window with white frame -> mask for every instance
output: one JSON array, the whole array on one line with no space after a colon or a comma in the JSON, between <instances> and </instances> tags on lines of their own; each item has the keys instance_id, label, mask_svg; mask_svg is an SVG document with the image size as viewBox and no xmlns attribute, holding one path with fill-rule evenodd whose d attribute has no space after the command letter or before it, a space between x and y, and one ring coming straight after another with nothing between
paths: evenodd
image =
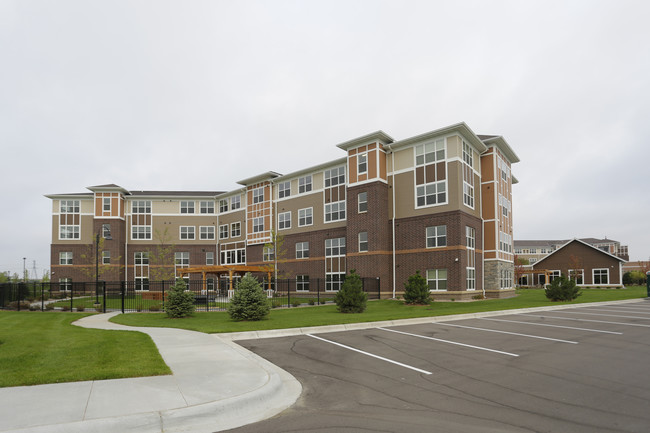
<instances>
[{"instance_id":1,"label":"window with white frame","mask_svg":"<svg viewBox=\"0 0 650 433\"><path fill-rule=\"evenodd\" d=\"M149 290L149 253L145 252L135 252L134 255L134 266L135 288L137 290Z\"/></svg>"},{"instance_id":2,"label":"window with white frame","mask_svg":"<svg viewBox=\"0 0 650 433\"><path fill-rule=\"evenodd\" d=\"M300 177L298 181L299 191L300 194L312 191L312 176L310 175L306 175L308 176Z\"/></svg>"},{"instance_id":3,"label":"window with white frame","mask_svg":"<svg viewBox=\"0 0 650 433\"><path fill-rule=\"evenodd\" d=\"M61 200L60 203L60 213L65 214L76 214L80 213L80 201L78 200Z\"/></svg>"},{"instance_id":4,"label":"window with white frame","mask_svg":"<svg viewBox=\"0 0 650 433\"><path fill-rule=\"evenodd\" d=\"M309 291L309 275L297 275L296 278L296 290L302 292Z\"/></svg>"},{"instance_id":5,"label":"window with white frame","mask_svg":"<svg viewBox=\"0 0 650 433\"><path fill-rule=\"evenodd\" d=\"M200 201L200 213L203 214L214 214L215 212L215 205L214 201Z\"/></svg>"},{"instance_id":6,"label":"window with white frame","mask_svg":"<svg viewBox=\"0 0 650 433\"><path fill-rule=\"evenodd\" d=\"M102 237L106 239L111 239L111 228L110 224L102 224Z\"/></svg>"},{"instance_id":7,"label":"window with white frame","mask_svg":"<svg viewBox=\"0 0 650 433\"><path fill-rule=\"evenodd\" d=\"M231 224L231 237L233 238L240 237L241 235L241 222L234 222L232 223Z\"/></svg>"},{"instance_id":8,"label":"window with white frame","mask_svg":"<svg viewBox=\"0 0 650 433\"><path fill-rule=\"evenodd\" d=\"M511 211L511 202L504 196L500 194L499 195L499 206L501 207L502 215L507 218L509 215Z\"/></svg>"},{"instance_id":9,"label":"window with white frame","mask_svg":"<svg viewBox=\"0 0 650 433\"><path fill-rule=\"evenodd\" d=\"M325 244L325 259L326 291L337 291L340 289L345 276L346 268L345 258L346 254L346 241L344 237L342 238L326 239Z\"/></svg>"},{"instance_id":10,"label":"window with white frame","mask_svg":"<svg viewBox=\"0 0 650 433\"><path fill-rule=\"evenodd\" d=\"M368 204L367 192L362 192L358 194L358 213L362 213L367 212Z\"/></svg>"},{"instance_id":11,"label":"window with white frame","mask_svg":"<svg viewBox=\"0 0 650 433\"><path fill-rule=\"evenodd\" d=\"M290 188L291 184L290 181L285 181L287 182L282 182L278 184L278 197L281 198L289 197L291 195L290 192Z\"/></svg>"},{"instance_id":12,"label":"window with white frame","mask_svg":"<svg viewBox=\"0 0 650 433\"><path fill-rule=\"evenodd\" d=\"M111 210L111 198L107 197L104 197L103 200L103 211L106 212L110 212Z\"/></svg>"},{"instance_id":13,"label":"window with white frame","mask_svg":"<svg viewBox=\"0 0 650 433\"><path fill-rule=\"evenodd\" d=\"M445 159L445 146L444 139L439 139L434 141L416 146L416 165L419 166L441 161Z\"/></svg>"},{"instance_id":14,"label":"window with white frame","mask_svg":"<svg viewBox=\"0 0 650 433\"><path fill-rule=\"evenodd\" d=\"M64 239L80 239L80 225L59 225L59 238L63 240Z\"/></svg>"},{"instance_id":15,"label":"window with white frame","mask_svg":"<svg viewBox=\"0 0 650 433\"><path fill-rule=\"evenodd\" d=\"M61 200L60 203L59 232L59 240L72 239L80 239L80 200Z\"/></svg>"},{"instance_id":16,"label":"window with white frame","mask_svg":"<svg viewBox=\"0 0 650 433\"><path fill-rule=\"evenodd\" d=\"M59 264L62 265L72 265L73 263L73 253L71 252L60 252L59 255Z\"/></svg>"},{"instance_id":17,"label":"window with white frame","mask_svg":"<svg viewBox=\"0 0 650 433\"><path fill-rule=\"evenodd\" d=\"M180 226L180 239L183 240L194 240L195 238L195 227L193 226Z\"/></svg>"},{"instance_id":18,"label":"window with white frame","mask_svg":"<svg viewBox=\"0 0 650 433\"><path fill-rule=\"evenodd\" d=\"M324 171L325 173L325 186L326 188L339 185L345 185L345 167L343 166Z\"/></svg>"},{"instance_id":19,"label":"window with white frame","mask_svg":"<svg viewBox=\"0 0 650 433\"><path fill-rule=\"evenodd\" d=\"M366 232L360 232L358 235L358 251L361 252L367 252L368 250L368 233Z\"/></svg>"},{"instance_id":20,"label":"window with white frame","mask_svg":"<svg viewBox=\"0 0 650 433\"><path fill-rule=\"evenodd\" d=\"M575 281L576 285L582 285L584 282L584 269L569 269L568 272L569 278Z\"/></svg>"},{"instance_id":21,"label":"window with white frame","mask_svg":"<svg viewBox=\"0 0 650 433\"><path fill-rule=\"evenodd\" d=\"M239 246L236 244L223 245L222 243L221 248L221 265L238 264L246 264L246 250L245 246Z\"/></svg>"},{"instance_id":22,"label":"window with white frame","mask_svg":"<svg viewBox=\"0 0 650 433\"><path fill-rule=\"evenodd\" d=\"M152 238L151 225L132 225L131 236L132 240L151 240Z\"/></svg>"},{"instance_id":23,"label":"window with white frame","mask_svg":"<svg viewBox=\"0 0 650 433\"><path fill-rule=\"evenodd\" d=\"M278 230L289 229L291 228L291 212L283 212L278 214Z\"/></svg>"},{"instance_id":24,"label":"window with white frame","mask_svg":"<svg viewBox=\"0 0 650 433\"><path fill-rule=\"evenodd\" d=\"M298 210L299 223L299 227L308 226L312 225L313 223L313 208L309 207L311 208L306 208Z\"/></svg>"},{"instance_id":25,"label":"window with white frame","mask_svg":"<svg viewBox=\"0 0 650 433\"><path fill-rule=\"evenodd\" d=\"M357 156L357 173L359 174L363 174L367 173L368 168L367 159L367 153L362 153Z\"/></svg>"},{"instance_id":26,"label":"window with white frame","mask_svg":"<svg viewBox=\"0 0 650 433\"><path fill-rule=\"evenodd\" d=\"M596 285L603 284L601 285L609 284L609 269L607 268L604 268L600 269L594 269L592 270L593 276L593 284L598 284Z\"/></svg>"},{"instance_id":27,"label":"window with white frame","mask_svg":"<svg viewBox=\"0 0 650 433\"><path fill-rule=\"evenodd\" d=\"M529 264L531 264L536 263L537 259L535 258L529 258Z\"/></svg>"},{"instance_id":28,"label":"window with white frame","mask_svg":"<svg viewBox=\"0 0 650 433\"><path fill-rule=\"evenodd\" d=\"M514 275L513 271L502 269L501 271L500 269L499 279L500 289L511 289L513 286Z\"/></svg>"},{"instance_id":29,"label":"window with white frame","mask_svg":"<svg viewBox=\"0 0 650 433\"><path fill-rule=\"evenodd\" d=\"M346 216L346 201L340 201L339 202L329 203L325 205L325 222L329 222L336 221L345 220Z\"/></svg>"},{"instance_id":30,"label":"window with white frame","mask_svg":"<svg viewBox=\"0 0 650 433\"><path fill-rule=\"evenodd\" d=\"M205 261L206 265L210 266L215 264L214 257L214 252L208 251L210 252L206 252L206 256L205 254L206 259Z\"/></svg>"},{"instance_id":31,"label":"window with white frame","mask_svg":"<svg viewBox=\"0 0 650 433\"><path fill-rule=\"evenodd\" d=\"M203 240L214 240L215 238L215 227L213 226L200 226L200 239Z\"/></svg>"},{"instance_id":32,"label":"window with white frame","mask_svg":"<svg viewBox=\"0 0 650 433\"><path fill-rule=\"evenodd\" d=\"M471 146L469 145L464 141L463 142L463 162L471 167L473 167L473 152Z\"/></svg>"},{"instance_id":33,"label":"window with white frame","mask_svg":"<svg viewBox=\"0 0 650 433\"><path fill-rule=\"evenodd\" d=\"M430 291L447 291L447 269L431 269L426 271L427 283Z\"/></svg>"},{"instance_id":34,"label":"window with white frame","mask_svg":"<svg viewBox=\"0 0 650 433\"><path fill-rule=\"evenodd\" d=\"M181 214L194 214L195 212L195 202L193 201L181 201L180 204L180 210Z\"/></svg>"},{"instance_id":35,"label":"window with white frame","mask_svg":"<svg viewBox=\"0 0 650 433\"><path fill-rule=\"evenodd\" d=\"M235 210L241 208L241 197L240 195L236 195L236 196L231 197L231 210Z\"/></svg>"},{"instance_id":36,"label":"window with white frame","mask_svg":"<svg viewBox=\"0 0 650 433\"><path fill-rule=\"evenodd\" d=\"M227 239L229 234L229 226L228 224L224 224L219 226L219 239Z\"/></svg>"},{"instance_id":37,"label":"window with white frame","mask_svg":"<svg viewBox=\"0 0 650 433\"><path fill-rule=\"evenodd\" d=\"M471 147L467 143L463 141L463 203L474 210L474 182L473 159L473 152Z\"/></svg>"},{"instance_id":38,"label":"window with white frame","mask_svg":"<svg viewBox=\"0 0 650 433\"><path fill-rule=\"evenodd\" d=\"M296 245L296 259L304 259L309 258L310 254L309 249L309 242L297 242Z\"/></svg>"},{"instance_id":39,"label":"window with white frame","mask_svg":"<svg viewBox=\"0 0 650 433\"><path fill-rule=\"evenodd\" d=\"M550 271L548 284L552 283L552 282L555 278L559 278L561 275L561 271L559 270L554 270ZM540 279L542 279L546 277L543 275L539 275Z\"/></svg>"},{"instance_id":40,"label":"window with white frame","mask_svg":"<svg viewBox=\"0 0 650 433\"><path fill-rule=\"evenodd\" d=\"M132 202L132 214L151 214L151 209L152 205L150 200L136 200Z\"/></svg>"},{"instance_id":41,"label":"window with white frame","mask_svg":"<svg viewBox=\"0 0 650 433\"><path fill-rule=\"evenodd\" d=\"M476 237L476 232L475 228L466 225L466 238L467 256L466 279L466 290L476 290L476 270L475 259Z\"/></svg>"},{"instance_id":42,"label":"window with white frame","mask_svg":"<svg viewBox=\"0 0 650 433\"><path fill-rule=\"evenodd\" d=\"M253 204L261 203L264 202L264 187L260 187L253 190Z\"/></svg>"},{"instance_id":43,"label":"window with white frame","mask_svg":"<svg viewBox=\"0 0 650 433\"><path fill-rule=\"evenodd\" d=\"M68 291L72 290L72 279L70 278L60 278L59 281L59 290L66 291Z\"/></svg>"},{"instance_id":44,"label":"window with white frame","mask_svg":"<svg viewBox=\"0 0 650 433\"><path fill-rule=\"evenodd\" d=\"M272 246L264 246L263 249L263 261L267 262L272 261L274 260L275 256L275 248Z\"/></svg>"},{"instance_id":45,"label":"window with white frame","mask_svg":"<svg viewBox=\"0 0 650 433\"><path fill-rule=\"evenodd\" d=\"M499 236L500 240L499 247L500 251L508 253L512 253L512 236L509 234L503 232L499 232Z\"/></svg>"},{"instance_id":46,"label":"window with white frame","mask_svg":"<svg viewBox=\"0 0 650 433\"><path fill-rule=\"evenodd\" d=\"M219 202L219 211L220 213L224 213L228 211L228 199L220 199Z\"/></svg>"},{"instance_id":47,"label":"window with white frame","mask_svg":"<svg viewBox=\"0 0 650 433\"><path fill-rule=\"evenodd\" d=\"M429 206L446 203L446 181L433 182L422 185L416 186L416 201L417 207Z\"/></svg>"},{"instance_id":48,"label":"window with white frame","mask_svg":"<svg viewBox=\"0 0 650 433\"><path fill-rule=\"evenodd\" d=\"M253 233L257 233L265 231L264 230L264 218L262 217L255 217L257 218L253 218Z\"/></svg>"},{"instance_id":49,"label":"window with white frame","mask_svg":"<svg viewBox=\"0 0 650 433\"><path fill-rule=\"evenodd\" d=\"M102 264L105 265L109 265L111 261L111 257L110 252L109 250L105 250L103 251L102 252Z\"/></svg>"},{"instance_id":50,"label":"window with white frame","mask_svg":"<svg viewBox=\"0 0 650 433\"><path fill-rule=\"evenodd\" d=\"M467 206L473 209L474 207L474 193L473 176L468 178L472 183L464 181L463 184L463 203Z\"/></svg>"},{"instance_id":51,"label":"window with white frame","mask_svg":"<svg viewBox=\"0 0 650 433\"><path fill-rule=\"evenodd\" d=\"M442 225L438 226L426 227L426 247L431 248L442 247L447 246L447 234L446 225Z\"/></svg>"},{"instance_id":52,"label":"window with white frame","mask_svg":"<svg viewBox=\"0 0 650 433\"><path fill-rule=\"evenodd\" d=\"M176 269L189 267L190 261L190 253L188 252L175 252L175 267Z\"/></svg>"}]
</instances>

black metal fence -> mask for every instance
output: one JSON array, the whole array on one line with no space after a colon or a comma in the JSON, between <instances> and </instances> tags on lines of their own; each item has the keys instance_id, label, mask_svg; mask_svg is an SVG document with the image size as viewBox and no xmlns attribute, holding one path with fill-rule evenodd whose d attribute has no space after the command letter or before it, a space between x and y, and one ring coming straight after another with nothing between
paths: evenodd
<instances>
[{"instance_id":1,"label":"black metal fence","mask_svg":"<svg viewBox=\"0 0 650 433\"><path fill-rule=\"evenodd\" d=\"M141 282L127 281L102 282L38 283L0 283L0 309L17 310L37 310L90 311L107 312L111 311L132 312L159 312L165 310L165 304L173 281ZM301 280L291 279L279 279L269 282L261 281L272 308L287 308L305 305L315 305L333 302L341 282L322 279ZM237 279L231 283L228 279L189 280L187 289L194 294L196 311L225 311L233 293L231 287L236 287ZM380 299L380 278L362 278L363 288L368 295L368 299Z\"/></svg>"}]
</instances>

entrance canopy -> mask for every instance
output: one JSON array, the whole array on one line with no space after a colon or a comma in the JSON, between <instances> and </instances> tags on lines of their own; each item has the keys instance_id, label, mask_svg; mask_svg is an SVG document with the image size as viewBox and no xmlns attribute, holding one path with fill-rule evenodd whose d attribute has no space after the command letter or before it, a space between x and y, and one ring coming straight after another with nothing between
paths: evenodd
<instances>
[{"instance_id":1,"label":"entrance canopy","mask_svg":"<svg viewBox=\"0 0 650 433\"><path fill-rule=\"evenodd\" d=\"M248 272L255 273L266 273L268 277L268 289L271 290L271 280L272 270L266 267L239 265L223 265L219 266L213 265L208 265L204 266L199 266L182 268L176 269L180 277L187 275L201 273L205 291L206 287L206 275L216 275L218 279L223 275L228 275L230 285L229 289L233 291L233 276L237 275L242 276Z\"/></svg>"}]
</instances>

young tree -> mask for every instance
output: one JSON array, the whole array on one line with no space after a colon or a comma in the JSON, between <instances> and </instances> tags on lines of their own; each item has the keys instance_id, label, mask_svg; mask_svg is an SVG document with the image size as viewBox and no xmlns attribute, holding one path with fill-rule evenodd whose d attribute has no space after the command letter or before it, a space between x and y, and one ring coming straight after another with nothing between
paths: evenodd
<instances>
[{"instance_id":1,"label":"young tree","mask_svg":"<svg viewBox=\"0 0 650 433\"><path fill-rule=\"evenodd\" d=\"M580 289L576 285L575 281L564 276L560 276L553 279L550 285L546 289L545 294L547 298L553 301L572 301L581 295Z\"/></svg>"},{"instance_id":2,"label":"young tree","mask_svg":"<svg viewBox=\"0 0 650 433\"><path fill-rule=\"evenodd\" d=\"M149 260L150 266L149 273L151 281L167 281L175 279L175 272L174 251L175 245L170 242L171 237L169 233L167 226L163 231L156 229L154 233L154 237L157 243L155 247L149 250Z\"/></svg>"},{"instance_id":3,"label":"young tree","mask_svg":"<svg viewBox=\"0 0 650 433\"><path fill-rule=\"evenodd\" d=\"M94 243L87 245L81 255L81 258L85 264L80 269L83 274L90 280L88 281L102 280L104 275L106 274L111 270L116 269L115 265L108 264L104 264L102 255L105 247L105 238L99 236L98 241L96 237ZM110 259L118 263L121 261L121 256Z\"/></svg>"},{"instance_id":4,"label":"young tree","mask_svg":"<svg viewBox=\"0 0 650 433\"><path fill-rule=\"evenodd\" d=\"M406 304L417 304L426 305L431 302L431 294L425 278L421 276L418 269L414 275L409 276L408 281L405 285L404 300Z\"/></svg>"},{"instance_id":5,"label":"young tree","mask_svg":"<svg viewBox=\"0 0 650 433\"><path fill-rule=\"evenodd\" d=\"M258 280L249 273L247 273L239 282L227 308L228 313L233 320L248 320L252 321L264 319L270 313L270 305L266 296Z\"/></svg>"},{"instance_id":6,"label":"young tree","mask_svg":"<svg viewBox=\"0 0 650 433\"><path fill-rule=\"evenodd\" d=\"M514 255L514 270L515 284L519 284L520 278L525 274L526 270L525 266L529 265L529 260L525 258Z\"/></svg>"},{"instance_id":7,"label":"young tree","mask_svg":"<svg viewBox=\"0 0 650 433\"><path fill-rule=\"evenodd\" d=\"M194 295L192 292L186 291L186 284L184 280L180 278L177 278L175 284L170 287L170 289L165 307L168 317L173 318L182 318L192 316L195 310Z\"/></svg>"},{"instance_id":8,"label":"young tree","mask_svg":"<svg viewBox=\"0 0 650 433\"><path fill-rule=\"evenodd\" d=\"M264 245L264 250L273 252L273 258L264 268L273 273L274 279L283 278L287 276L279 272L279 266L287 261L287 250L284 246L284 237L282 234L278 234L275 230L271 230L271 240Z\"/></svg>"},{"instance_id":9,"label":"young tree","mask_svg":"<svg viewBox=\"0 0 650 433\"><path fill-rule=\"evenodd\" d=\"M335 301L338 311L342 313L361 313L365 311L367 302L367 295L363 290L363 285L360 277L355 270L351 270L349 275L345 279L340 290L336 293Z\"/></svg>"}]
</instances>

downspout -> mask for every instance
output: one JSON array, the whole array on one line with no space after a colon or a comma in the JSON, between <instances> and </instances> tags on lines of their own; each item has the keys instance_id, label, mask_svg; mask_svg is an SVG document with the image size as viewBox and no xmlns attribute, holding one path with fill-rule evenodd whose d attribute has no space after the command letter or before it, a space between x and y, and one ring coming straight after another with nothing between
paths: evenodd
<instances>
[{"instance_id":1,"label":"downspout","mask_svg":"<svg viewBox=\"0 0 650 433\"><path fill-rule=\"evenodd\" d=\"M395 198L396 181L395 176L394 152L390 144L387 146L391 153L392 184L392 250L392 284L393 288L392 293L392 298L395 299L396 297L396 238L395 213L396 209Z\"/></svg>"},{"instance_id":2,"label":"downspout","mask_svg":"<svg viewBox=\"0 0 650 433\"><path fill-rule=\"evenodd\" d=\"M480 187L480 199L479 203L480 209L481 221L482 229L481 227L482 240L481 244L482 248L482 252L481 254L482 258L481 263L481 282L483 299L487 298L486 297L485 288L485 224L483 210L482 206L483 202L482 179L482 173L481 173L479 185ZM479 156L479 168L480 166L480 154Z\"/></svg>"},{"instance_id":3,"label":"downspout","mask_svg":"<svg viewBox=\"0 0 650 433\"><path fill-rule=\"evenodd\" d=\"M127 213L126 205L127 203L125 198L124 204L125 208L124 210L125 212L125 254L124 261L125 265L124 270L124 281L128 281L128 242L129 238L130 226L128 222L130 218L130 214Z\"/></svg>"}]
</instances>

